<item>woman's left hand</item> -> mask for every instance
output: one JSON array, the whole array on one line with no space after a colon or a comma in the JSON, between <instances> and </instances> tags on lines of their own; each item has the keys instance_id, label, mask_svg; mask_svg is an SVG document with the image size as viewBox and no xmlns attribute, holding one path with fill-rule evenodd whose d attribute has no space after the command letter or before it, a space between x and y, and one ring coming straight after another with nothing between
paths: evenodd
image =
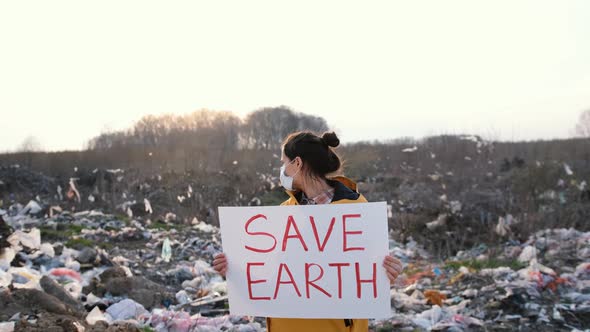
<instances>
[{"instance_id":1,"label":"woman's left hand","mask_svg":"<svg viewBox=\"0 0 590 332\"><path fill-rule=\"evenodd\" d=\"M389 255L384 258L383 265L386 270L387 274L387 275L390 281L390 284L393 284L401 272L402 272L403 268L402 264L400 260L390 255Z\"/></svg>"}]
</instances>

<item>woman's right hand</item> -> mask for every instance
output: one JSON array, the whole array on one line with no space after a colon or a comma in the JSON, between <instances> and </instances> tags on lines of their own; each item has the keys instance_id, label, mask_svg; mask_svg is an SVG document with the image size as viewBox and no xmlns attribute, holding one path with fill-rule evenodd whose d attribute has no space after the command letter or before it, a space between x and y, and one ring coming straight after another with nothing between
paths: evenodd
<instances>
[{"instance_id":1,"label":"woman's right hand","mask_svg":"<svg viewBox=\"0 0 590 332\"><path fill-rule=\"evenodd\" d=\"M224 253L218 253L214 258L213 262L213 266L214 270L220 274L224 277L225 277L227 270L227 259Z\"/></svg>"}]
</instances>

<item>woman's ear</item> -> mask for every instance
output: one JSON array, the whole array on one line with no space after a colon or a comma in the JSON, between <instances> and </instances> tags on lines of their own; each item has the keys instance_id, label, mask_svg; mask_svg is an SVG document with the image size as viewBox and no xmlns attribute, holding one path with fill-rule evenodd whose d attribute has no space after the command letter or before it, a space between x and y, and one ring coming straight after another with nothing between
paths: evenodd
<instances>
[{"instance_id":1,"label":"woman's ear","mask_svg":"<svg viewBox=\"0 0 590 332\"><path fill-rule=\"evenodd\" d=\"M298 156L294 159L296 160L295 163L298 168L301 169L303 165L303 163L302 159Z\"/></svg>"}]
</instances>

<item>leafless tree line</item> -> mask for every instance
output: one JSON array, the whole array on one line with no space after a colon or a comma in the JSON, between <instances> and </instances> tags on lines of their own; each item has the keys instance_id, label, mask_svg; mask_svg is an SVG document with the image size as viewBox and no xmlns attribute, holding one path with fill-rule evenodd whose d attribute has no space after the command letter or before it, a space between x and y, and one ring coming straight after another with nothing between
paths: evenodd
<instances>
[{"instance_id":1,"label":"leafless tree line","mask_svg":"<svg viewBox=\"0 0 590 332\"><path fill-rule=\"evenodd\" d=\"M329 128L325 119L318 117L296 112L285 106L258 109L252 112L243 120L231 112L202 110L184 115L169 114L158 116L151 115L145 116L135 123L131 129L124 131L104 133L90 140L87 145L89 150L101 150L125 147L148 147L163 146L174 149L180 147L186 150L198 151L217 150L226 151L241 149L276 150L284 137L291 132L299 130L325 131Z\"/></svg>"}]
</instances>

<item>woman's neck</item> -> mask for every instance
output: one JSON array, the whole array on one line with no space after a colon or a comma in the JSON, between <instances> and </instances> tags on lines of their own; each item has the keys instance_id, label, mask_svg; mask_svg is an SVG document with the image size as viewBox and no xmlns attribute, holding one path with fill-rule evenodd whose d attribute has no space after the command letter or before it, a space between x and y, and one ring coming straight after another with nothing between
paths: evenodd
<instances>
[{"instance_id":1,"label":"woman's neck","mask_svg":"<svg viewBox=\"0 0 590 332\"><path fill-rule=\"evenodd\" d=\"M310 179L304 184L304 188L302 190L308 198L313 198L328 190L331 186L327 183L326 179Z\"/></svg>"}]
</instances>

